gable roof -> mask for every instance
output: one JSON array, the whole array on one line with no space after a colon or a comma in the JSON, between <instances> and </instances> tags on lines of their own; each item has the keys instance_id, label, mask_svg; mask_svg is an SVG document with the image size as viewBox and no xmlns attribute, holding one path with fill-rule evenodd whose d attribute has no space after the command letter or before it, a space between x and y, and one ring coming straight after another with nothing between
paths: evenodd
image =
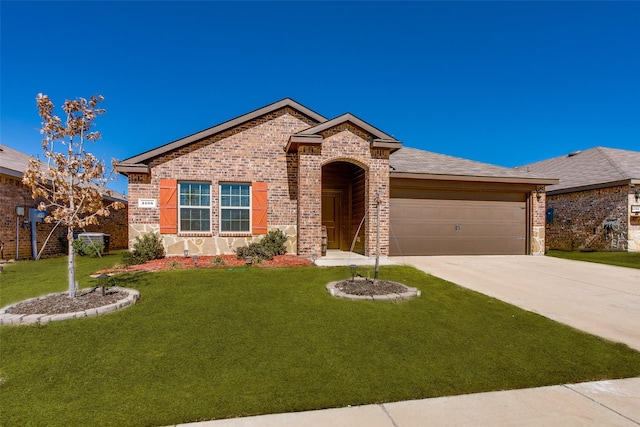
<instances>
[{"instance_id":1,"label":"gable roof","mask_svg":"<svg viewBox=\"0 0 640 427\"><path fill-rule=\"evenodd\" d=\"M350 123L362 129L374 136L370 141L372 148L389 148L392 152L399 149L402 145L400 141L376 128L368 123L350 113L346 113L331 120L319 124L299 132L291 136L285 147L285 151L296 151L299 143L311 143L318 144L322 142L321 133L326 130L340 125L344 123Z\"/></svg>"},{"instance_id":2,"label":"gable roof","mask_svg":"<svg viewBox=\"0 0 640 427\"><path fill-rule=\"evenodd\" d=\"M149 172L144 164L153 158L215 134L222 132L283 108L289 107L299 112L317 122L326 122L327 119L310 109L289 98L286 98L217 125L147 151L124 160L117 164L117 171L125 175L129 172Z\"/></svg>"},{"instance_id":3,"label":"gable roof","mask_svg":"<svg viewBox=\"0 0 640 427\"><path fill-rule=\"evenodd\" d=\"M470 180L484 182L526 183L537 184L551 184L558 183L557 179L549 178L550 175L540 174L459 158L408 147L404 147L390 155L391 178L400 178L436 179L451 180Z\"/></svg>"},{"instance_id":4,"label":"gable roof","mask_svg":"<svg viewBox=\"0 0 640 427\"><path fill-rule=\"evenodd\" d=\"M30 159L34 157L2 144L0 144L0 173L8 175L17 178L21 180L28 166ZM127 199L125 195L114 190L104 188L99 191L105 198L117 200L121 201L125 203ZM43 171L46 171L48 166L45 162L40 161L40 164Z\"/></svg>"},{"instance_id":5,"label":"gable roof","mask_svg":"<svg viewBox=\"0 0 640 427\"><path fill-rule=\"evenodd\" d=\"M570 190L576 190L612 186L627 182L640 183L640 152L636 151L600 147L596 147L587 150L574 152L567 155L557 157L520 167L520 169L529 170L534 173L553 175L559 178L559 183L548 187L547 192L566 192Z\"/></svg>"}]
</instances>

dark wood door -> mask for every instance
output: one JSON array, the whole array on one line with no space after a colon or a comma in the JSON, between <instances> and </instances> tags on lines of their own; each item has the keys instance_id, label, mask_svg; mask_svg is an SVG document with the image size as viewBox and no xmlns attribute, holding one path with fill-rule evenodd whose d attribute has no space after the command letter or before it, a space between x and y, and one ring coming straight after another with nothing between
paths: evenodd
<instances>
[{"instance_id":1,"label":"dark wood door","mask_svg":"<svg viewBox=\"0 0 640 427\"><path fill-rule=\"evenodd\" d=\"M324 190L322 194L322 225L326 226L327 234L327 249L340 249L341 225L341 217L340 213L342 193L340 190Z\"/></svg>"}]
</instances>

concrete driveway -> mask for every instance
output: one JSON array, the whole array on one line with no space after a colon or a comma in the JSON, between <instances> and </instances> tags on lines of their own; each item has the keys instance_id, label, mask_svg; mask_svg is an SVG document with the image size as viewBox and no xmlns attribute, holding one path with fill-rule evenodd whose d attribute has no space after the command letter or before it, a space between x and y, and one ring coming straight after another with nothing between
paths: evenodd
<instances>
[{"instance_id":1,"label":"concrete driveway","mask_svg":"<svg viewBox=\"0 0 640 427\"><path fill-rule=\"evenodd\" d=\"M430 274L493 297L609 340L623 343L640 351L640 269L627 268L541 256L435 256L431 257L392 257L393 261L414 266Z\"/></svg>"}]
</instances>

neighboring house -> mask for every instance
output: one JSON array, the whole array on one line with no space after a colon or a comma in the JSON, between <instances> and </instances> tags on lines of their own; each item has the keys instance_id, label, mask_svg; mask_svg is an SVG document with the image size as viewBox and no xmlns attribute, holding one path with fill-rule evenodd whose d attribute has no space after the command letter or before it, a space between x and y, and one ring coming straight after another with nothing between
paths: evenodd
<instances>
[{"instance_id":1,"label":"neighboring house","mask_svg":"<svg viewBox=\"0 0 640 427\"><path fill-rule=\"evenodd\" d=\"M147 232L160 232L168 255L233 253L234 249L260 239L268 230L279 229L289 236L288 252L307 257L320 256L324 238L329 249L350 250L371 256L376 254L378 241L381 255L479 254L542 254L544 250L544 186L558 181L529 173L403 147L400 141L349 113L328 119L289 98L277 102L210 128L126 159L117 165L117 171L127 176L129 183L129 242Z\"/></svg>"},{"instance_id":2,"label":"neighboring house","mask_svg":"<svg viewBox=\"0 0 640 427\"><path fill-rule=\"evenodd\" d=\"M640 251L640 152L602 147L597 147L520 167L533 173L559 177L559 183L548 187L546 200L547 206L546 225L547 245L548 249L580 250Z\"/></svg>"},{"instance_id":3,"label":"neighboring house","mask_svg":"<svg viewBox=\"0 0 640 427\"><path fill-rule=\"evenodd\" d=\"M37 208L38 202L32 198L32 190L22 183L23 174L27 167L31 156L4 145L0 144L0 245L1 249L0 258L5 259L25 259L32 258L33 248L31 239L30 222L30 208ZM83 230L76 230L77 233L86 232L102 232L110 235L109 249L118 249L127 248L128 244L127 233L127 207L117 211L112 211L109 217L99 219L100 224L96 226L92 225ZM42 253L43 257L67 253L66 227L57 227ZM36 223L36 251L40 251L54 224ZM113 191L112 198L127 204L124 196Z\"/></svg>"}]
</instances>

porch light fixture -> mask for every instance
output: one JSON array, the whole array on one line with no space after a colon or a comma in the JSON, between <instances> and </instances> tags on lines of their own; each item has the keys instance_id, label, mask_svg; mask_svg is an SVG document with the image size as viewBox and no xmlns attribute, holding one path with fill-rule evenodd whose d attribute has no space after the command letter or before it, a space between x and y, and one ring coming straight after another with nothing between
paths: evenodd
<instances>
[{"instance_id":1,"label":"porch light fixture","mask_svg":"<svg viewBox=\"0 0 640 427\"><path fill-rule=\"evenodd\" d=\"M187 257L189 257L189 251L188 249L184 249L184 255L185 259Z\"/></svg>"},{"instance_id":2,"label":"porch light fixture","mask_svg":"<svg viewBox=\"0 0 640 427\"><path fill-rule=\"evenodd\" d=\"M195 267L198 267L198 260L199 256L196 254L191 257L193 258Z\"/></svg>"},{"instance_id":3,"label":"porch light fixture","mask_svg":"<svg viewBox=\"0 0 640 427\"><path fill-rule=\"evenodd\" d=\"M351 275L351 280L353 283L355 279L355 275L357 270L357 265L353 264L352 264L348 267L350 267Z\"/></svg>"},{"instance_id":4,"label":"porch light fixture","mask_svg":"<svg viewBox=\"0 0 640 427\"><path fill-rule=\"evenodd\" d=\"M538 200L541 200L542 196L545 192L545 188L542 186L541 186L537 188L535 192Z\"/></svg>"},{"instance_id":5,"label":"porch light fixture","mask_svg":"<svg viewBox=\"0 0 640 427\"><path fill-rule=\"evenodd\" d=\"M636 188L638 189L635 189L635 200L638 201L640 200L640 189Z\"/></svg>"}]
</instances>

